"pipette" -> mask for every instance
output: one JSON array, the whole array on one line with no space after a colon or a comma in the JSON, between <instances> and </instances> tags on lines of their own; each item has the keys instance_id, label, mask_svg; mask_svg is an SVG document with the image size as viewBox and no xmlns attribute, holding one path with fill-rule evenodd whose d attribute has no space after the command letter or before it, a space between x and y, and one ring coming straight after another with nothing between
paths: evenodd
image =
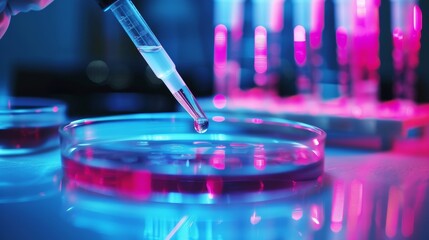
<instances>
[{"instance_id":1,"label":"pipette","mask_svg":"<svg viewBox=\"0 0 429 240\"><path fill-rule=\"evenodd\" d=\"M177 71L175 65L155 36L147 24L134 5L131 0L97 0L102 9L105 11L111 10L114 15L129 36L156 76L163 81L175 98L190 115L194 120L194 127L197 132L204 133L208 127L208 120L195 98Z\"/></svg>"}]
</instances>

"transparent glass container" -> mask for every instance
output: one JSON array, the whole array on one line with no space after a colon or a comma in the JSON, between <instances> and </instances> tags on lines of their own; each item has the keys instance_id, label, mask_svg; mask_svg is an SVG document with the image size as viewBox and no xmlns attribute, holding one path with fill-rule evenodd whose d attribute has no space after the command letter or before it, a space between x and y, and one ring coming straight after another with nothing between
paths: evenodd
<instances>
[{"instance_id":1,"label":"transparent glass container","mask_svg":"<svg viewBox=\"0 0 429 240\"><path fill-rule=\"evenodd\" d=\"M59 147L59 138L58 129L60 125L65 123L66 119L66 104L59 100L40 98L18 97L11 97L3 107L0 107L0 156L11 155L29 154Z\"/></svg>"},{"instance_id":2,"label":"transparent glass container","mask_svg":"<svg viewBox=\"0 0 429 240\"><path fill-rule=\"evenodd\" d=\"M188 202L209 203L227 200L231 202L232 196L238 196L242 201L245 194L253 194L252 200L263 200L266 192L276 192L296 187L299 182L311 182L323 175L325 131L309 125L277 118L252 116L236 114L208 113L210 124L208 131L202 134L195 132L192 119L185 113L156 113L154 114L136 114L84 119L74 121L60 128L60 145L64 175L66 180L86 189L104 194L140 200L148 200L172 202Z\"/></svg>"}]
</instances>

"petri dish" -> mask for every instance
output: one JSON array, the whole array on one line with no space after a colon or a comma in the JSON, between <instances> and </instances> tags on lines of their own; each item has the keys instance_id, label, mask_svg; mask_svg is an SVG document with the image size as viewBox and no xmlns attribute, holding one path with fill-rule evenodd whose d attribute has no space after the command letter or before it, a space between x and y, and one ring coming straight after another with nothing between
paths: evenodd
<instances>
[{"instance_id":1,"label":"petri dish","mask_svg":"<svg viewBox=\"0 0 429 240\"><path fill-rule=\"evenodd\" d=\"M43 98L19 97L10 97L4 107L0 109L0 156L28 154L42 151L54 148L59 146L59 138L58 129L60 125L65 123L66 117L66 104L59 100Z\"/></svg>"},{"instance_id":2,"label":"petri dish","mask_svg":"<svg viewBox=\"0 0 429 240\"><path fill-rule=\"evenodd\" d=\"M323 174L324 160L324 146L326 135L324 131L316 127L279 118L250 116L238 114L206 113L210 120L209 130L203 134L197 133L193 127L193 120L185 113L156 113L152 114L134 114L93 118L77 120L65 125L60 128L61 155L64 174L66 179L83 188L105 194L142 200L209 203L221 201L231 201L232 197L243 200L247 193L260 197L248 198L254 200L262 200L267 196L260 193L274 192L286 189L294 189L297 185L318 179Z\"/></svg>"}]
</instances>

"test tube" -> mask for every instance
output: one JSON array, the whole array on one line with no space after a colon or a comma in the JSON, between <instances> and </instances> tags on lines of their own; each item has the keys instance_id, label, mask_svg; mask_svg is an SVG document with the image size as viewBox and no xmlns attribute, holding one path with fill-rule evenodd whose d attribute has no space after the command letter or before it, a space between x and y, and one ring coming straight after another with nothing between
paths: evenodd
<instances>
[{"instance_id":1,"label":"test tube","mask_svg":"<svg viewBox=\"0 0 429 240\"><path fill-rule=\"evenodd\" d=\"M394 97L404 103L413 104L414 100L414 95L415 71L419 62L420 41L422 25L422 17L420 8L417 4L417 0L391 0L391 18L392 16L391 28L393 44L393 49L392 54L394 70Z\"/></svg>"},{"instance_id":2,"label":"test tube","mask_svg":"<svg viewBox=\"0 0 429 240\"><path fill-rule=\"evenodd\" d=\"M335 6L335 24L336 24L337 62L339 67L338 76L338 83L340 98L344 100L349 99L352 95L350 69L350 57L352 22L352 17L350 13L352 8L350 0L334 0Z\"/></svg>"},{"instance_id":3,"label":"test tube","mask_svg":"<svg viewBox=\"0 0 429 240\"><path fill-rule=\"evenodd\" d=\"M353 29L351 35L352 33L351 56L351 63L350 67L352 82L353 93L353 98L356 104L355 112L359 114L366 112L373 113L378 102L379 75L378 70L380 65L379 50L379 36L380 32L379 27L379 14L380 0L353 0L352 5L352 13L353 17L352 24Z\"/></svg>"},{"instance_id":4,"label":"test tube","mask_svg":"<svg viewBox=\"0 0 429 240\"><path fill-rule=\"evenodd\" d=\"M175 65L147 24L134 5L131 0L98 0L98 2L104 11L110 10L119 22L133 42L156 76L161 79L176 99L181 105L190 115L194 120L194 127L197 132L202 133L206 131L208 127L208 120L195 98L177 71Z\"/></svg>"},{"instance_id":5,"label":"test tube","mask_svg":"<svg viewBox=\"0 0 429 240\"><path fill-rule=\"evenodd\" d=\"M320 69L323 63L323 60L320 51L322 43L322 34L324 27L324 10L325 0L293 0L293 14L294 36L294 54L295 62L298 68L297 87L298 93L317 100L320 95L319 91L320 77ZM310 10L310 14L308 14L308 10Z\"/></svg>"},{"instance_id":6,"label":"test tube","mask_svg":"<svg viewBox=\"0 0 429 240\"><path fill-rule=\"evenodd\" d=\"M241 50L241 46L243 39L243 26L244 0L215 0L214 3L214 63L213 67L214 75L214 87L216 95L214 96L213 101L216 108L222 108L226 106L226 98L232 98L239 92L240 84L241 67L240 58L242 53Z\"/></svg>"},{"instance_id":7,"label":"test tube","mask_svg":"<svg viewBox=\"0 0 429 240\"><path fill-rule=\"evenodd\" d=\"M253 17L254 39L254 68L255 74L254 79L256 86L264 88L270 93L272 90L275 95L275 88L280 79L279 73L281 70L281 35L283 28L283 12L284 0L252 0L253 8Z\"/></svg>"}]
</instances>

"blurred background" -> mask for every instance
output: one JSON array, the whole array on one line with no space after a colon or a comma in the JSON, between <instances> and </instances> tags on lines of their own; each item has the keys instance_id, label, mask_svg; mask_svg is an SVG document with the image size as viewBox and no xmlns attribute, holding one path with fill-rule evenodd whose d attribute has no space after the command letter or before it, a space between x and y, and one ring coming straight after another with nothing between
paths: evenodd
<instances>
[{"instance_id":1,"label":"blurred background","mask_svg":"<svg viewBox=\"0 0 429 240\"><path fill-rule=\"evenodd\" d=\"M57 1L40 12L23 13L13 17L9 29L0 41L0 76L3 93L18 96L50 97L64 100L69 104L69 116L85 116L118 113L175 111L178 105L162 82L156 78L110 11L103 12L95 1ZM212 96L216 93L214 75L214 53L215 13L217 1L185 0L135 0L134 3L172 59L186 83L197 98ZM294 17L298 8L293 0L281 1L282 14L281 27L277 37L282 49L278 50L281 63L278 82L275 87L280 96L296 95L296 78L298 70L294 55ZM394 98L392 89L394 72L392 58L391 1L383 0L379 7L379 55L381 64L377 70L380 78L378 97L383 101ZM337 56L335 1L327 0L324 3L324 26L320 54L323 64L320 64L321 77L320 82L334 85L338 83L337 73L339 69ZM429 10L429 1L420 1L419 5L423 14L423 26L421 34L420 62L416 70L415 93L415 101L419 103L429 102L429 55L429 30L426 26L428 20L426 14ZM242 64L241 79L251 78L252 73L246 70L247 63L254 53L254 17L252 13L258 1L242 0L242 32L240 60ZM243 81L239 84L243 89L250 88L256 84Z\"/></svg>"},{"instance_id":2,"label":"blurred background","mask_svg":"<svg viewBox=\"0 0 429 240\"><path fill-rule=\"evenodd\" d=\"M98 194L94 195L62 180L60 172L61 165L59 149L38 154L0 158L0 203L0 207L1 239L110 239L126 236L161 236L168 230L188 240L214 236L227 239L236 239L244 236L273 239L293 235L297 239L422 239L428 236L429 196L429 150L429 26L429 0L132 0L176 65L177 69L204 109L236 110L243 106L272 113L272 107L288 106L278 112L297 112L299 116L291 119L304 120L328 132L324 182L316 181L311 191L306 190L285 201L281 199L253 204L217 205L134 204ZM67 103L69 118L131 113L180 111L176 101L162 82L156 77L111 12L103 12L94 0L55 1L44 10L19 14L13 17L8 30L0 42L0 104L5 103L4 96L26 96L61 99ZM415 111L394 106L381 113L378 102L387 103L399 99L416 103ZM352 102L352 106L336 104L338 99ZM102 171L110 176L107 184L116 185L109 171ZM9 143L11 136L7 134L3 141ZM370 114L364 116L361 111L369 109ZM98 184L100 179L89 175ZM27 202L18 202L23 195Z\"/></svg>"}]
</instances>

